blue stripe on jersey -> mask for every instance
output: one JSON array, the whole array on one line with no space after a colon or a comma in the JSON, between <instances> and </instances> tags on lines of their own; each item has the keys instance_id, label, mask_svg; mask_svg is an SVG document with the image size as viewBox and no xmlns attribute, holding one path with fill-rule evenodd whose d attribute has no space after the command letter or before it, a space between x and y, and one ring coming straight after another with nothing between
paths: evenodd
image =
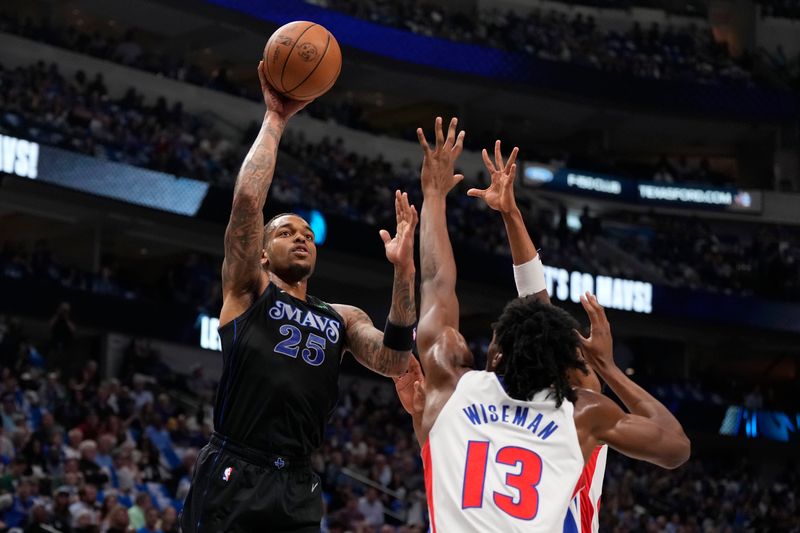
<instances>
[{"instance_id":1,"label":"blue stripe on jersey","mask_svg":"<svg viewBox=\"0 0 800 533\"><path fill-rule=\"evenodd\" d=\"M222 406L220 410L218 424L215 424L215 429L222 430L222 424L225 412L225 407L230 395L229 387L232 380L233 368L233 362L235 358L237 334L237 319L234 319L233 326L234 331L231 352L226 365L227 377L223 391L223 399Z\"/></svg>"},{"instance_id":2,"label":"blue stripe on jersey","mask_svg":"<svg viewBox=\"0 0 800 533\"><path fill-rule=\"evenodd\" d=\"M567 513L565 518L563 532L566 533L580 533L577 525L575 521L572 510L571 504L569 509L568 507Z\"/></svg>"}]
</instances>

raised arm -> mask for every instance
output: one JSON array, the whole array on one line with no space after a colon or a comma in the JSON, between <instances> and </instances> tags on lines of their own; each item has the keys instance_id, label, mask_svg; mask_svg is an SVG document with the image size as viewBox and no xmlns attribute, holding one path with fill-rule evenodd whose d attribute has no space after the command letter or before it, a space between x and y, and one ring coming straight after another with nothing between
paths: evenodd
<instances>
[{"instance_id":1,"label":"raised arm","mask_svg":"<svg viewBox=\"0 0 800 533\"><path fill-rule=\"evenodd\" d=\"M414 327L416 321L414 247L414 234L418 221L418 216L415 208L409 204L408 195L397 190L395 194L395 205L397 226L394 239L386 230L379 231L384 244L387 258L394 266L394 278L391 308L384 331L378 330L365 312L355 307L343 305L334 306L346 321L347 348L361 364L380 374L387 376L399 376L407 369L413 345Z\"/></svg>"},{"instance_id":2,"label":"raised arm","mask_svg":"<svg viewBox=\"0 0 800 533\"><path fill-rule=\"evenodd\" d=\"M550 299L546 290L542 265L535 246L525 226L524 220L515 200L514 189L517 168L515 163L518 153L517 146L513 149L508 161L504 163L501 151L501 141L497 140L494 147L495 163L492 162L486 149L482 153L484 162L491 179L490 186L486 189L472 188L466 193L470 196L482 198L490 208L500 212L505 226L511 250L516 285L519 297L534 294L536 298L549 303Z\"/></svg>"},{"instance_id":3,"label":"raised arm","mask_svg":"<svg viewBox=\"0 0 800 533\"><path fill-rule=\"evenodd\" d=\"M453 385L459 368L472 366L472 357L458 331L459 319L459 308L455 290L456 282L456 267L448 232L446 216L446 196L455 185L463 179L463 175L454 175L454 165L463 148L464 131L456 135L457 118L451 120L446 139L443 133L441 117L437 117L435 124L436 146L431 150L421 128L417 130L418 138L424 154L421 176L423 203L421 218L420 245L421 267L421 309L417 340L423 368L430 384L435 388L444 380Z\"/></svg>"},{"instance_id":4,"label":"raised arm","mask_svg":"<svg viewBox=\"0 0 800 533\"><path fill-rule=\"evenodd\" d=\"M220 325L225 325L245 311L251 304L253 300L265 287L267 280L260 263L263 247L264 228L263 209L274 172L279 141L288 120L308 103L285 99L268 85L262 60L257 69L265 102L268 109L258 135L245 158L235 183L232 209L224 240L224 258L222 272L223 305L220 317Z\"/></svg>"},{"instance_id":5,"label":"raised arm","mask_svg":"<svg viewBox=\"0 0 800 533\"><path fill-rule=\"evenodd\" d=\"M604 311L594 295L588 293L580 299L590 319L591 325L590 337L586 338L579 336L583 356L622 401L631 414L624 413L616 404L606 398L604 402L599 402L595 419L595 437L630 457L645 460L666 468L675 468L685 462L690 454L690 442L680 423L663 404L627 377L613 362L613 348L610 326Z\"/></svg>"}]
</instances>

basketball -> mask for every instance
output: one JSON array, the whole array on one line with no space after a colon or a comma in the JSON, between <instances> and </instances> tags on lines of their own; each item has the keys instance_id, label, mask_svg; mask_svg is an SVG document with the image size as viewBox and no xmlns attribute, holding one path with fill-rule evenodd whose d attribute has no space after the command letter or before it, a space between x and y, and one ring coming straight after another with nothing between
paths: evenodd
<instances>
[{"instance_id":1,"label":"basketball","mask_svg":"<svg viewBox=\"0 0 800 533\"><path fill-rule=\"evenodd\" d=\"M264 56L268 81L277 91L290 98L297 100L312 100L326 93L336 81L340 73L342 64L341 50L334 36L324 27L316 23L305 21L295 21L282 26L272 34L265 47Z\"/></svg>"}]
</instances>

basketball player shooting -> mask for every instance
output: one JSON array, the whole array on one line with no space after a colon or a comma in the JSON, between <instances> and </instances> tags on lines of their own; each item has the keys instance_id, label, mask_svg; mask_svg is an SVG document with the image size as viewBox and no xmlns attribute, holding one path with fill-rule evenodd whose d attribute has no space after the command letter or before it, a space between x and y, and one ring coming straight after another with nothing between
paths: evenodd
<instances>
[{"instance_id":1,"label":"basketball player shooting","mask_svg":"<svg viewBox=\"0 0 800 533\"><path fill-rule=\"evenodd\" d=\"M418 216L405 195L396 192L397 233L393 239L385 229L379 232L395 271L392 304L384 332L376 329L367 314L353 306L326 303L308 294L307 285L316 263L314 235L306 221L293 213L278 215L264 225L263 210L273 176L279 141L288 120L308 103L283 98L267 83L262 61L258 70L267 111L260 131L243 164L235 185L232 212L225 236L225 256L222 270L223 300L219 329L223 350L223 368L214 411L214 434L199 456L182 517L183 532L244 532L265 531L319 532L322 513L320 478L311 470L309 455L322 445L324 425L337 400L339 368L343 352L350 351L361 364L384 376L397 376L406 369L413 342L413 325L415 321L413 239Z\"/></svg>"},{"instance_id":2,"label":"basketball player shooting","mask_svg":"<svg viewBox=\"0 0 800 533\"><path fill-rule=\"evenodd\" d=\"M602 345L600 334L580 341L577 324L567 312L531 297L510 301L496 324L485 371L472 371L473 357L458 329L458 302L455 292L456 270L446 224L445 207L446 195L464 177L453 174L455 161L461 150L464 133L455 134L457 119L452 120L445 139L440 118L436 118L436 146L431 150L421 129L417 132L424 154L421 176L424 202L421 217L420 249L422 266L421 309L417 340L426 384L424 410L417 434L423 444L423 459L432 528L459 531L553 531L562 529L567 507L582 469L597 445L604 442L624 454L668 468L676 468L688 458L690 445L679 424L664 406L654 400L643 415L625 413L615 403L594 391L573 388L568 378L571 370L587 371L578 349Z\"/></svg>"}]
</instances>

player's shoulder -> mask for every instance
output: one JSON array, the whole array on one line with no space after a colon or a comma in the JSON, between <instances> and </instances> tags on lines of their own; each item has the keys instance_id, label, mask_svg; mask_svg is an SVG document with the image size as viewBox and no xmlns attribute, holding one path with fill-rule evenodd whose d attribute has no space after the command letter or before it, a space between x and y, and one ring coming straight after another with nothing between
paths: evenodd
<instances>
[{"instance_id":1,"label":"player's shoulder","mask_svg":"<svg viewBox=\"0 0 800 533\"><path fill-rule=\"evenodd\" d=\"M585 416L592 418L601 414L617 405L607 397L600 393L586 388L575 388L574 390L576 397L574 404L574 418Z\"/></svg>"},{"instance_id":2,"label":"player's shoulder","mask_svg":"<svg viewBox=\"0 0 800 533\"><path fill-rule=\"evenodd\" d=\"M451 360L455 357L456 361L462 360L467 355L471 356L471 352L464 336L455 328L448 326L443 328L433 340L431 345L429 351L447 356L447 360Z\"/></svg>"}]
</instances>

